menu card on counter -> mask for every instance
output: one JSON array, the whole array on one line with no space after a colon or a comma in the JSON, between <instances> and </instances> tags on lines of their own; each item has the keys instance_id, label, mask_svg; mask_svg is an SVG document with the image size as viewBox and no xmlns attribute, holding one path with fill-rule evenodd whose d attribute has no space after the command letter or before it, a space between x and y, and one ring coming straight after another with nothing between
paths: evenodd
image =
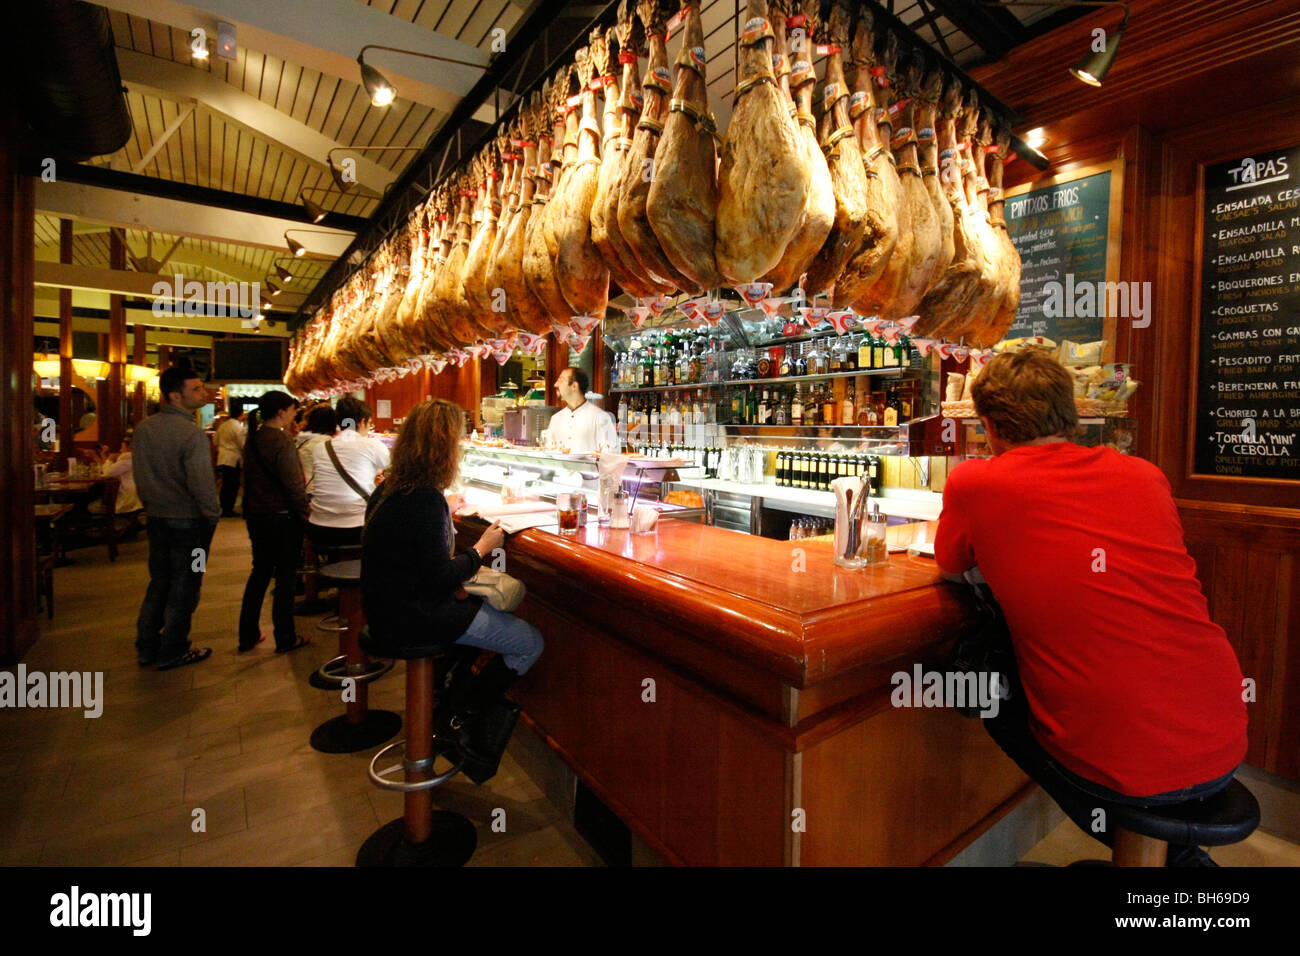
<instances>
[{"instance_id":1,"label":"menu card on counter","mask_svg":"<svg viewBox=\"0 0 1300 956\"><path fill-rule=\"evenodd\" d=\"M1300 150L1299 146L1260 153L1205 168L1195 455L1195 471L1200 474L1300 480L1300 300Z\"/></svg>"},{"instance_id":2,"label":"menu card on counter","mask_svg":"<svg viewBox=\"0 0 1300 956\"><path fill-rule=\"evenodd\" d=\"M1093 294L1107 279L1111 218L1111 182L1120 178L1110 170L1024 191L1011 190L1006 197L1004 215L1010 237L1021 258L1021 294L1018 313L1006 337L1044 336L1059 342L1062 338L1084 343L1104 338L1103 315L1106 297Z\"/></svg>"}]
</instances>

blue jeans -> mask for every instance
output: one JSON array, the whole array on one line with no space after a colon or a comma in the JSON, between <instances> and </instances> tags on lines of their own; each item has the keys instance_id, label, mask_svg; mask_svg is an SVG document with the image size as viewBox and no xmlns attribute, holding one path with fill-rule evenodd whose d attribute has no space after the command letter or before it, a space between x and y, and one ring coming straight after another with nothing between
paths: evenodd
<instances>
[{"instance_id":1,"label":"blue jeans","mask_svg":"<svg viewBox=\"0 0 1300 956\"><path fill-rule=\"evenodd\" d=\"M526 673L541 655L544 645L544 640L540 632L530 623L509 613L496 610L485 601L464 634L453 643L460 645L466 645L500 653L506 666L516 674L521 676Z\"/></svg>"},{"instance_id":2,"label":"blue jeans","mask_svg":"<svg viewBox=\"0 0 1300 956\"><path fill-rule=\"evenodd\" d=\"M205 568L215 525L204 519L178 519L149 517L147 521L149 585L138 616L136 647L140 662L168 661L184 655L190 646L189 635L192 615L198 604L203 572L194 568ZM195 554L198 550L203 551L202 563Z\"/></svg>"}]
</instances>

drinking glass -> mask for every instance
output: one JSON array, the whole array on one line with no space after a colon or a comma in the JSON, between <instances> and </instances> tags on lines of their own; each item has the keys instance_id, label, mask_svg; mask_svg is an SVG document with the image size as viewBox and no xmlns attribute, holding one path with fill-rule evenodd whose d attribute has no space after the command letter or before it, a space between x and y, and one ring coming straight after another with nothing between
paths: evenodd
<instances>
[{"instance_id":1,"label":"drinking glass","mask_svg":"<svg viewBox=\"0 0 1300 956\"><path fill-rule=\"evenodd\" d=\"M586 495L582 492L562 492L557 495L557 519L560 535L575 535L585 522L586 508Z\"/></svg>"}]
</instances>

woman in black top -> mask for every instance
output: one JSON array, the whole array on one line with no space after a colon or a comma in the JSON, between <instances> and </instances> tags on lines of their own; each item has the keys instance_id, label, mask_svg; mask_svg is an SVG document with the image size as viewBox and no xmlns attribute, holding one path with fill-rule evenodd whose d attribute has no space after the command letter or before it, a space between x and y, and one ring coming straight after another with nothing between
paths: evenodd
<instances>
[{"instance_id":1,"label":"woman in black top","mask_svg":"<svg viewBox=\"0 0 1300 956\"><path fill-rule=\"evenodd\" d=\"M274 576L275 584L272 607L273 629L277 653L292 651L311 642L296 634L293 612L295 584L304 527L310 512L301 466L294 444L284 430L292 420L298 402L282 390L262 394L257 411L251 414L243 461L245 480L243 512L252 546L252 569L244 591L239 623L239 651L249 651L262 641L259 622L266 589Z\"/></svg>"},{"instance_id":2,"label":"woman in black top","mask_svg":"<svg viewBox=\"0 0 1300 956\"><path fill-rule=\"evenodd\" d=\"M428 400L413 409L401 428L384 481L370 500L362 542L362 600L369 630L375 640L393 644L460 644L499 652L475 679L458 681L438 700L438 732L456 738L471 756L465 772L479 783L494 773L518 710L503 699L504 691L540 657L544 642L536 627L465 592L462 586L505 539L497 523L491 524L472 548L454 556L454 529L444 489L456 480L465 421L460 407L444 400Z\"/></svg>"}]
</instances>

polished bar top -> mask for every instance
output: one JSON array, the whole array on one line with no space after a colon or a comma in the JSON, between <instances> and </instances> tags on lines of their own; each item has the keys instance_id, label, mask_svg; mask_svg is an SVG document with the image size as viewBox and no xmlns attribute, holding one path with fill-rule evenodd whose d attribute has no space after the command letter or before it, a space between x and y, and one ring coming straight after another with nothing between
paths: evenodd
<instances>
[{"instance_id":1,"label":"polished bar top","mask_svg":"<svg viewBox=\"0 0 1300 956\"><path fill-rule=\"evenodd\" d=\"M520 558L552 588L570 588L575 600L610 602L673 624L777 675L794 686L805 687L855 667L919 654L949 638L972 617L971 605L959 588L942 582L934 559L894 553L887 564L854 571L835 566L830 543L819 540L781 541L683 521L663 519L652 534L636 535L591 523L572 537L559 536L554 525L525 530L508 539L508 560ZM473 536L482 527L482 519L458 517L464 531Z\"/></svg>"}]
</instances>

